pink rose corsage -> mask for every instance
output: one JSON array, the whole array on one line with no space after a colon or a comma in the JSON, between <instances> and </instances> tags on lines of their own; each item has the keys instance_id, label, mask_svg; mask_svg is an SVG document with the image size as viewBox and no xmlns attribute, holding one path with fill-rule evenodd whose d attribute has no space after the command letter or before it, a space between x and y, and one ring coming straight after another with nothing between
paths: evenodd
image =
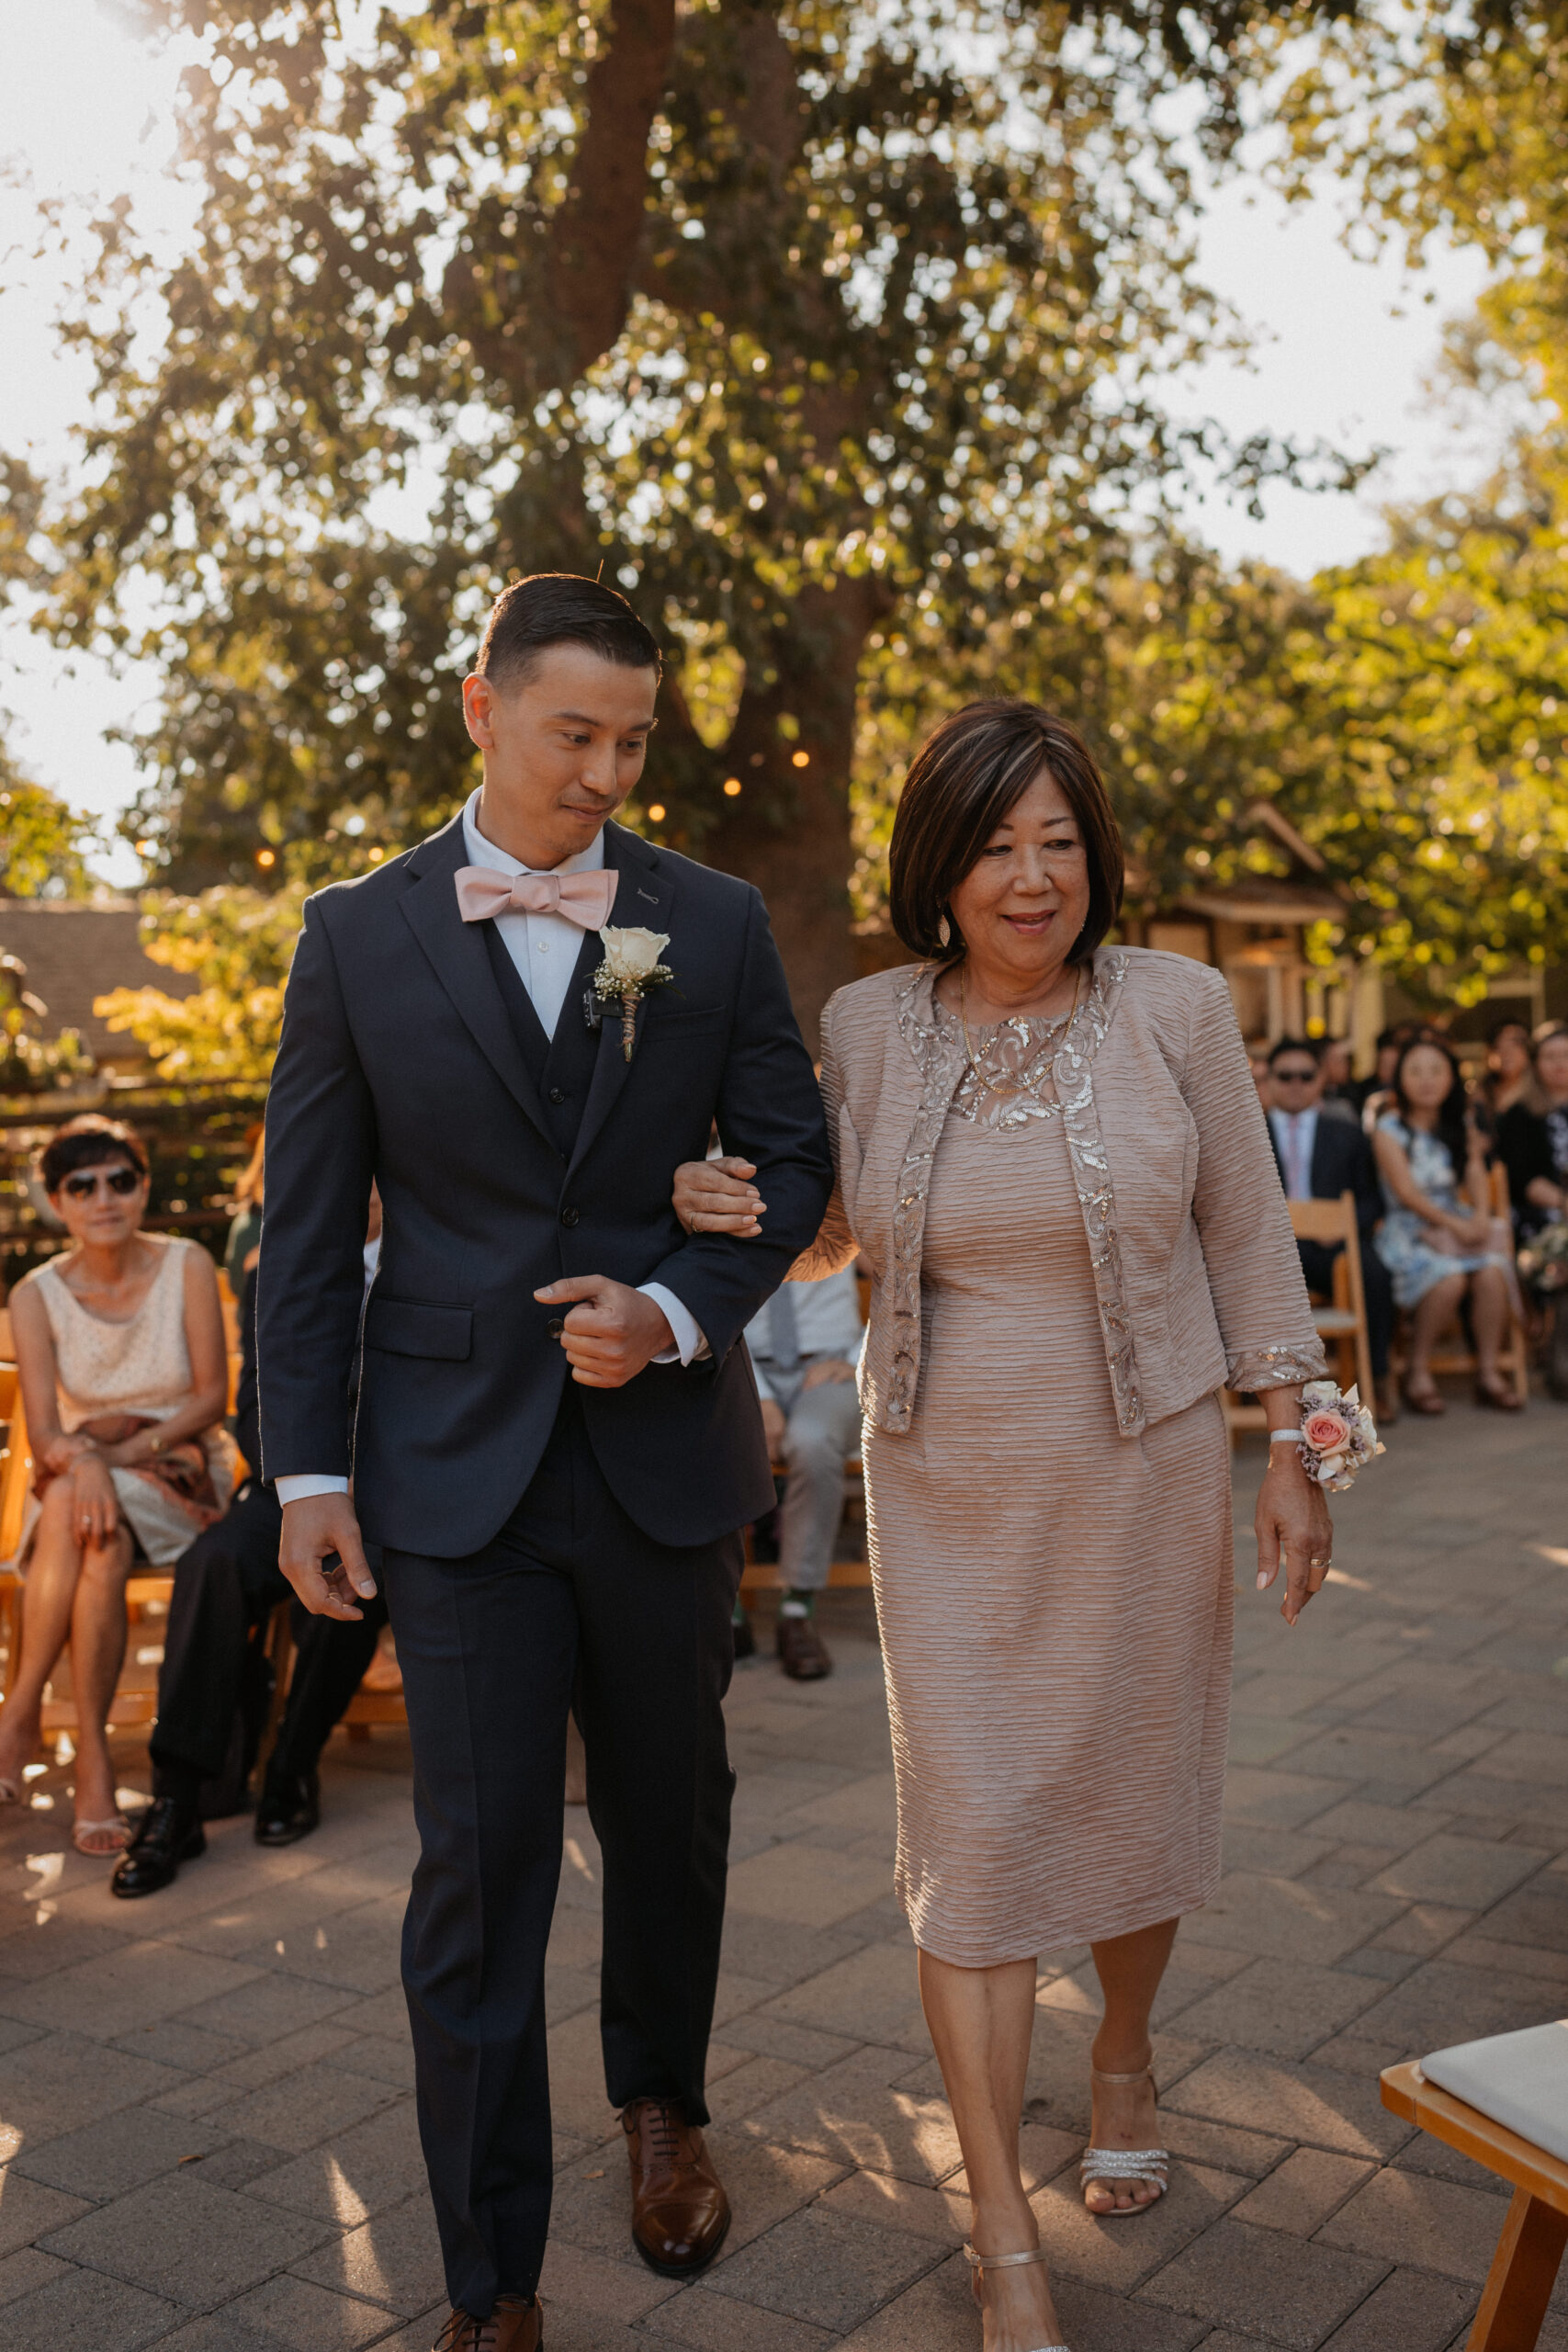
<instances>
[{"instance_id":1,"label":"pink rose corsage","mask_svg":"<svg viewBox=\"0 0 1568 2352\"><path fill-rule=\"evenodd\" d=\"M1330 1492L1347 1490L1365 1464L1384 1452L1370 1411L1360 1403L1357 1385L1342 1393L1334 1382L1325 1380L1307 1383L1303 1388L1303 1415L1299 1442L1302 1457L1309 1476Z\"/></svg>"}]
</instances>

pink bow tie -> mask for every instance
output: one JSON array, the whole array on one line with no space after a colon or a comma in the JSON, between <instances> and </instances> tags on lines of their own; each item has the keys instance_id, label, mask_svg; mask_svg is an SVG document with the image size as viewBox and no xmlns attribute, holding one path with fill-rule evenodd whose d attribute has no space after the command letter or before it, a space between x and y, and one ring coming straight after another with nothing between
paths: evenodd
<instances>
[{"instance_id":1,"label":"pink bow tie","mask_svg":"<svg viewBox=\"0 0 1568 2352\"><path fill-rule=\"evenodd\" d=\"M457 869L455 877L459 912L464 922L477 922L506 912L558 913L585 930L599 930L606 924L618 887L618 872L608 868L570 874L526 873L513 876L497 869L469 865Z\"/></svg>"}]
</instances>

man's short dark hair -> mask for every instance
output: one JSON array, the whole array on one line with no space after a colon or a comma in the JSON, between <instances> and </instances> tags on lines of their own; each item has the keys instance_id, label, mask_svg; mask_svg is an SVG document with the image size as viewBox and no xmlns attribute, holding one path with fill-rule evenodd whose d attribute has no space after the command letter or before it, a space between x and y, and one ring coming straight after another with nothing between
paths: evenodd
<instances>
[{"instance_id":1,"label":"man's short dark hair","mask_svg":"<svg viewBox=\"0 0 1568 2352\"><path fill-rule=\"evenodd\" d=\"M1268 1058L1268 1066L1271 1071L1282 1057L1291 1054L1305 1055L1317 1066L1321 1066L1322 1049L1314 1041L1286 1036L1277 1041L1270 1050Z\"/></svg>"},{"instance_id":2,"label":"man's short dark hair","mask_svg":"<svg viewBox=\"0 0 1568 2352\"><path fill-rule=\"evenodd\" d=\"M998 699L972 704L943 719L915 754L897 803L889 850L889 910L897 934L916 956L947 961L964 953L964 944L948 910L951 894L972 870L991 836L1043 768L1055 779L1077 820L1086 853L1089 888L1088 915L1067 960L1087 964L1121 911L1124 863L1119 830L1101 777L1087 744L1071 726L1028 701ZM950 938L941 937L945 918Z\"/></svg>"},{"instance_id":3,"label":"man's short dark hair","mask_svg":"<svg viewBox=\"0 0 1568 2352\"><path fill-rule=\"evenodd\" d=\"M568 573L539 573L513 582L500 594L489 616L475 668L504 692L525 684L546 650L561 643L579 643L605 661L626 668L662 670L659 643L622 594L600 582Z\"/></svg>"},{"instance_id":4,"label":"man's short dark hair","mask_svg":"<svg viewBox=\"0 0 1568 2352\"><path fill-rule=\"evenodd\" d=\"M145 1179L149 1169L148 1156L141 1140L129 1125L91 1113L73 1119L55 1133L40 1155L39 1170L46 1193L56 1193L68 1175L85 1168L125 1163Z\"/></svg>"}]
</instances>

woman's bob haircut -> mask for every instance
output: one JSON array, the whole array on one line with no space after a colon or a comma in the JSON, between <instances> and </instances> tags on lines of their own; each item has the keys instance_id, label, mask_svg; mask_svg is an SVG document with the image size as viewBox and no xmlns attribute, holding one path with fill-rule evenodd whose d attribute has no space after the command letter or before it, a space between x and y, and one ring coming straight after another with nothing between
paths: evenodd
<instances>
[{"instance_id":1,"label":"woman's bob haircut","mask_svg":"<svg viewBox=\"0 0 1568 2352\"><path fill-rule=\"evenodd\" d=\"M1122 904L1124 867L1119 828L1096 763L1077 729L1034 704L1018 698L972 703L942 721L914 756L897 804L890 845L890 914L898 937L917 956L946 962L964 954L964 943L949 908L952 893L970 872L996 830L1042 769L1049 772L1072 808L1086 850L1089 887L1089 913L1067 960L1086 963L1116 921ZM944 944L941 928L945 918L951 934Z\"/></svg>"}]
</instances>

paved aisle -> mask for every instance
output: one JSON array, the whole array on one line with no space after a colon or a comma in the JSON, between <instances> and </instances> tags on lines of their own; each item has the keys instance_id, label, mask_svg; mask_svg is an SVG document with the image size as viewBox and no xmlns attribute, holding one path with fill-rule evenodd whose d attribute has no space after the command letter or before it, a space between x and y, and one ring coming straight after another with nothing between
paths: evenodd
<instances>
[{"instance_id":1,"label":"paved aisle","mask_svg":"<svg viewBox=\"0 0 1568 2352\"><path fill-rule=\"evenodd\" d=\"M1341 1581L1293 1636L1247 1589L1242 1600L1227 1882L1212 1909L1185 1926L1163 2002L1159 2058L1169 2144L1182 2156L1168 2202L1137 2223L1090 2223L1074 2195L1092 2007L1081 1952L1043 1963L1026 2146L1075 2352L1263 2352L1263 2346L1430 2352L1461 2340L1504 2208L1486 2178L1386 2116L1375 2095L1378 2067L1447 2041L1568 2012L1568 1415L1541 1402L1518 1424L1456 1409L1442 1425L1400 1425L1391 1455L1342 1512ZM441 2289L417 2154L395 1951L412 1849L404 1745L382 1733L371 1748L333 1747L327 1827L297 1849L264 1858L234 1823L170 1893L130 1909L107 1898L104 1871L64 1848L61 1771L34 1779L31 1809L0 1834L0 2340L9 2352L164 2346L185 2352L346 2352L376 2343L425 2352ZM800 1690L762 1659L739 1672L731 1713L741 1786L715 2073L716 2134L739 2217L723 2258L698 2287L674 2290L629 2255L620 2137L603 2101L594 2030L597 1856L582 1814L571 1814L551 1992L561 2171L547 2279L549 2352L801 2352L846 2341L860 2352L976 2352L959 2241L958 2152L920 2019L908 1935L888 1894L893 1795L870 1611L852 1595L833 1601L837 1676ZM1568 2352L1568 2289L1543 2346ZM125 1781L145 1788L145 1755L127 1746ZM1253 1455L1237 1476L1243 1517L1258 1471Z\"/></svg>"}]
</instances>

